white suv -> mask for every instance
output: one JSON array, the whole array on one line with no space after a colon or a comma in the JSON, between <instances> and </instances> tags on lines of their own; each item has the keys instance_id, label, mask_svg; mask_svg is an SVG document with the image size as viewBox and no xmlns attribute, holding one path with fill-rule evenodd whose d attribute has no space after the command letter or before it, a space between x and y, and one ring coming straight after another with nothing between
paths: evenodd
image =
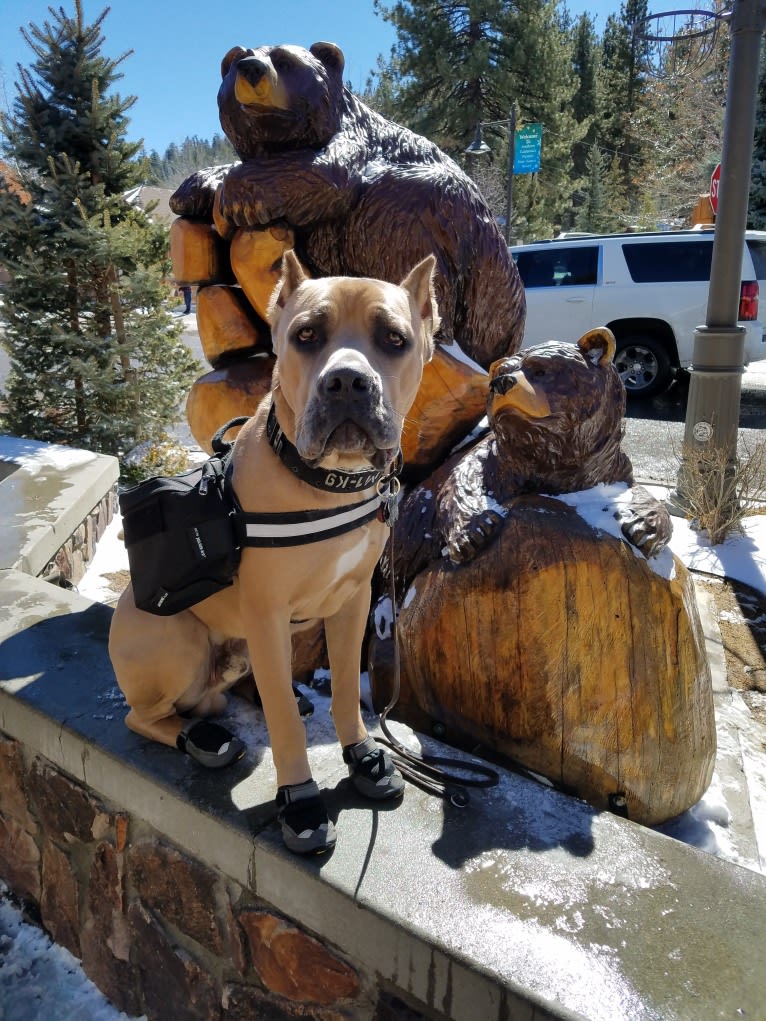
<instances>
[{"instance_id":1,"label":"white suv","mask_svg":"<svg viewBox=\"0 0 766 1021\"><path fill-rule=\"evenodd\" d=\"M606 325L614 332L618 346L615 360L629 397L651 397L667 388L678 370L691 366L695 327L705 323L713 244L713 230L692 230L675 232L574 236L510 247L526 290L527 312L523 348L550 339L575 341L592 327ZM747 231L742 256L739 325L746 327L745 362L766 358L764 327L758 320L759 281L766 288L766 232Z\"/></svg>"}]
</instances>

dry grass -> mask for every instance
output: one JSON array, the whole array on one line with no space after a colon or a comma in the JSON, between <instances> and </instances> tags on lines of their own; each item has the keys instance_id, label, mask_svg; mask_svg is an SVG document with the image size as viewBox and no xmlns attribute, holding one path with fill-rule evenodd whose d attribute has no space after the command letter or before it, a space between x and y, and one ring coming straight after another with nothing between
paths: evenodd
<instances>
[{"instance_id":1,"label":"dry grass","mask_svg":"<svg viewBox=\"0 0 766 1021\"><path fill-rule=\"evenodd\" d=\"M702 445L684 443L679 458L679 484L688 513L698 529L707 533L713 545L721 543L729 534L742 531L743 518L754 513L763 513L766 500L766 445L762 442L750 448L742 442L736 459L732 461L730 449L709 443Z\"/></svg>"}]
</instances>

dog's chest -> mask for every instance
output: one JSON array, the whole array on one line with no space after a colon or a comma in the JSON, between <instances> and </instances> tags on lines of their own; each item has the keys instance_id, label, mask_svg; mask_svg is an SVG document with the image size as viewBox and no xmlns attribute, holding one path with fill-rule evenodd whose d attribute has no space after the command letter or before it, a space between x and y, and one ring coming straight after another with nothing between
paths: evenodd
<instances>
[{"instance_id":1,"label":"dog's chest","mask_svg":"<svg viewBox=\"0 0 766 1021\"><path fill-rule=\"evenodd\" d=\"M313 548L309 564L303 557L294 579L296 583L291 601L293 619L330 616L351 599L355 598L362 587L367 585L382 550L379 529L372 526L363 526L339 540L319 544Z\"/></svg>"}]
</instances>

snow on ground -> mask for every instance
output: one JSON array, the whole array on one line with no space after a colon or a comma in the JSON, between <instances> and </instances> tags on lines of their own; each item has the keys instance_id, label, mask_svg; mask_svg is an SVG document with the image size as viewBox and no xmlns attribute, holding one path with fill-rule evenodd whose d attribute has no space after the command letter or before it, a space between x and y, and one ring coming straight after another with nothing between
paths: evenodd
<instances>
[{"instance_id":1,"label":"snow on ground","mask_svg":"<svg viewBox=\"0 0 766 1021\"><path fill-rule=\"evenodd\" d=\"M53 943L41 929L23 922L21 915L5 898L8 889L0 882L0 1021L127 1021L127 1015L116 1010L101 992L85 976L78 960L67 950Z\"/></svg>"},{"instance_id":2,"label":"snow on ground","mask_svg":"<svg viewBox=\"0 0 766 1021\"><path fill-rule=\"evenodd\" d=\"M78 961L64 949L52 943L38 928L24 923L18 911L4 898L4 889L0 883L0 1021L129 1021L126 1015L116 1010L84 975ZM745 532L713 548L682 519L675 518L671 549L690 569L743 582L766 595L766 514L745 518ZM734 837L726 779L717 769L709 790L695 807L659 829L675 838L724 859L766 873L766 864L745 856ZM766 849L766 763L763 752L766 727L757 727L738 693L733 692L731 703L717 706L719 752L741 755L749 785L751 807L759 846ZM117 516L103 535L87 573L78 587L80 593L94 600L109 602L120 589L109 576L128 569L127 554L119 537L121 522ZM612 532L611 513L604 510L606 497L620 503L619 487L615 492L595 491L568 499L589 521ZM315 706L314 725L325 715L330 733L329 700L313 691ZM396 724L396 737L417 748L417 739L404 726ZM668 564L657 564L664 574Z\"/></svg>"}]
</instances>

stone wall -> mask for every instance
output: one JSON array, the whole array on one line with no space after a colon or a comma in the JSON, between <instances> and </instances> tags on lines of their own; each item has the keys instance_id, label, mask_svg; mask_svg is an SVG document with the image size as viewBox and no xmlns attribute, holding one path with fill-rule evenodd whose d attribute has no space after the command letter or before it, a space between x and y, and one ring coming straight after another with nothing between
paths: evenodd
<instances>
[{"instance_id":1,"label":"stone wall","mask_svg":"<svg viewBox=\"0 0 766 1021\"><path fill-rule=\"evenodd\" d=\"M301 1018L330 1021L423 1021L441 1018L420 1004L405 1003L400 990L381 988L377 978L230 879L160 838L148 825L100 799L43 758L30 753L20 742L0 734L0 874L32 917L39 920L53 940L81 959L84 971L118 1008L129 1014L176 1021L272 1021Z\"/></svg>"},{"instance_id":2,"label":"stone wall","mask_svg":"<svg viewBox=\"0 0 766 1021\"><path fill-rule=\"evenodd\" d=\"M76 586L81 579L94 555L97 544L112 519L117 507L117 492L115 488L103 497L60 548L41 573L44 579L65 587Z\"/></svg>"}]
</instances>

